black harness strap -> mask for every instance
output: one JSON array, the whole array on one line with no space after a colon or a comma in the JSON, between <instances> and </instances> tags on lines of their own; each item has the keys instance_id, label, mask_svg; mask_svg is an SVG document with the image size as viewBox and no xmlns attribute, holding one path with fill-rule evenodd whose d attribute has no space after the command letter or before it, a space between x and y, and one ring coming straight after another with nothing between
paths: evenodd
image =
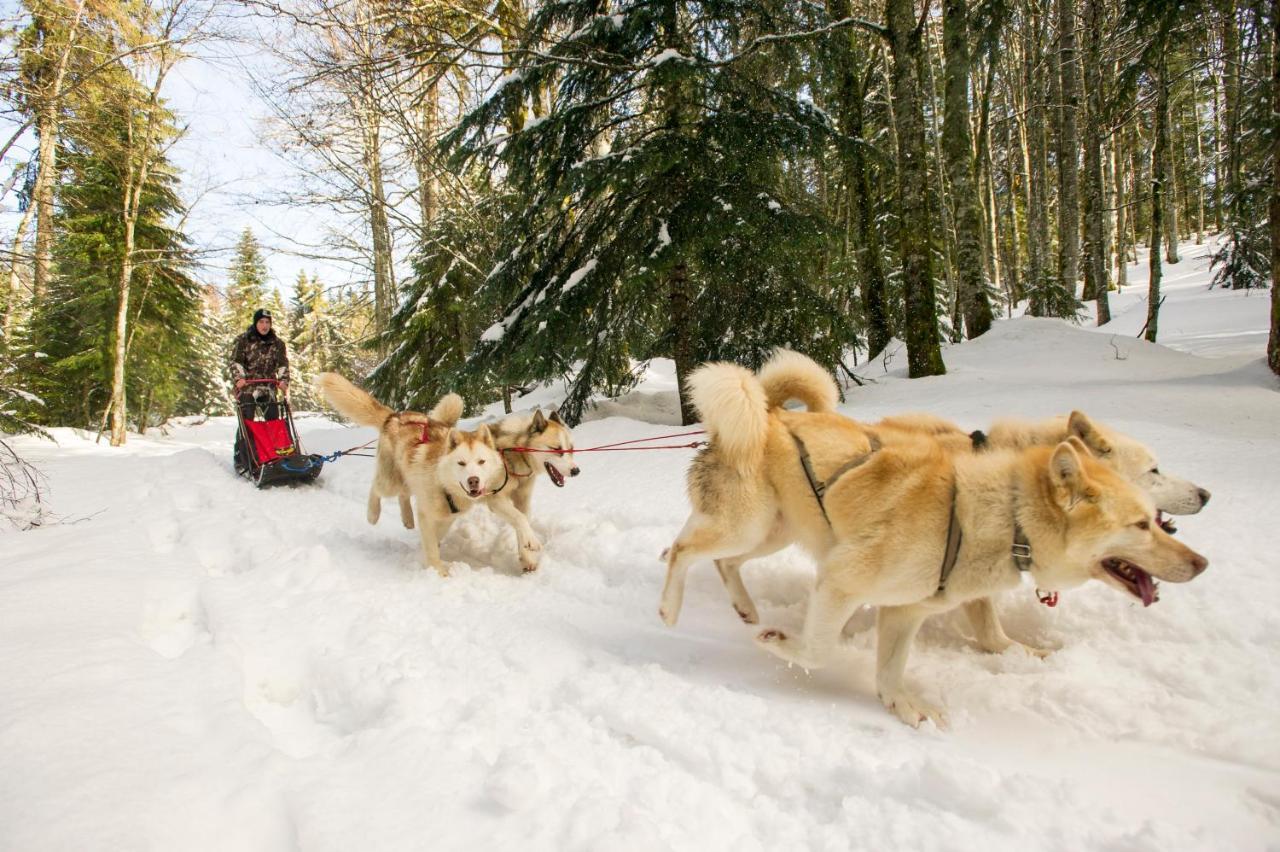
<instances>
[{"instance_id":1,"label":"black harness strap","mask_svg":"<svg viewBox=\"0 0 1280 852\"><path fill-rule=\"evenodd\" d=\"M451 514L458 514L459 510L451 495L446 489L443 494Z\"/></svg>"},{"instance_id":2,"label":"black harness strap","mask_svg":"<svg viewBox=\"0 0 1280 852\"><path fill-rule=\"evenodd\" d=\"M940 578L936 593L941 596L945 591L947 582L950 574L958 560L958 555L962 542L962 532L957 517L956 503L957 491L953 484L953 493L951 503L945 549L940 569Z\"/></svg>"},{"instance_id":3,"label":"black harness strap","mask_svg":"<svg viewBox=\"0 0 1280 852\"><path fill-rule=\"evenodd\" d=\"M881 447L881 442L873 435L869 436L870 448L868 452L856 457L842 466L824 481L819 482L813 468L810 456L804 443L798 435L790 433L797 448L804 473L826 522L831 527L831 522L826 510L824 498L825 494L842 476L867 462Z\"/></svg>"},{"instance_id":4,"label":"black harness strap","mask_svg":"<svg viewBox=\"0 0 1280 852\"><path fill-rule=\"evenodd\" d=\"M981 430L975 430L969 434L973 450L977 452L983 451L989 447L989 440L987 435Z\"/></svg>"}]
</instances>

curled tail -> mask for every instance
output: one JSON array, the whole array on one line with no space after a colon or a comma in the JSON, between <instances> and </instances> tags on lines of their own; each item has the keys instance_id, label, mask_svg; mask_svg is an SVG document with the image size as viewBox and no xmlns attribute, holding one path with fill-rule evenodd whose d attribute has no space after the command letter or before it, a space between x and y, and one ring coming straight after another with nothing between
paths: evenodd
<instances>
[{"instance_id":1,"label":"curled tail","mask_svg":"<svg viewBox=\"0 0 1280 852\"><path fill-rule=\"evenodd\" d=\"M690 374L687 384L692 402L701 415L712 442L713 449L735 466L751 467L760 464L768 431L768 400L763 386L752 372L741 366L725 363L705 364Z\"/></svg>"},{"instance_id":2,"label":"curled tail","mask_svg":"<svg viewBox=\"0 0 1280 852\"><path fill-rule=\"evenodd\" d=\"M449 393L442 397L428 414L431 419L446 426L452 427L456 425L464 410L464 400L457 393Z\"/></svg>"},{"instance_id":3,"label":"curled tail","mask_svg":"<svg viewBox=\"0 0 1280 852\"><path fill-rule=\"evenodd\" d=\"M805 355L779 347L759 371L758 379L765 392L769 408L782 407L789 399L795 399L803 403L810 412L830 412L834 410L840 396L833 377L820 365Z\"/></svg>"},{"instance_id":4,"label":"curled tail","mask_svg":"<svg viewBox=\"0 0 1280 852\"><path fill-rule=\"evenodd\" d=\"M317 385L328 402L344 416L360 425L376 427L381 427L393 411L389 408L339 374L328 372L320 374L317 380Z\"/></svg>"}]
</instances>

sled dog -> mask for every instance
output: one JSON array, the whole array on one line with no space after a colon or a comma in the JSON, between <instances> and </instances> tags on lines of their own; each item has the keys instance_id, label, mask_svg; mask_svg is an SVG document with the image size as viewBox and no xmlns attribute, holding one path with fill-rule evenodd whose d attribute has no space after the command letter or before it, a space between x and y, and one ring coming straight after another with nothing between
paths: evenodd
<instances>
[{"instance_id":1,"label":"sled dog","mask_svg":"<svg viewBox=\"0 0 1280 852\"><path fill-rule=\"evenodd\" d=\"M503 491L510 494L511 501L519 511L527 517L531 517L530 506L537 477L544 473L556 487L563 487L567 477L575 477L581 472L573 458L573 439L571 431L554 410L548 415L537 409L531 414L510 414L495 424L492 429L497 448L502 455L508 479Z\"/></svg>"},{"instance_id":2,"label":"sled dog","mask_svg":"<svg viewBox=\"0 0 1280 852\"><path fill-rule=\"evenodd\" d=\"M516 529L521 567L527 572L537 569L541 546L525 515L516 508L509 493L496 493L504 480L504 467L492 432L485 424L470 432L455 429L463 410L463 400L456 394L445 395L429 413L396 412L336 373L322 373L317 381L323 395L340 413L359 424L379 429L375 473L368 496L367 519L371 525L379 521L382 497L398 497L402 522L406 528L419 528L424 563L446 577L450 570L440 557L439 544L455 518L482 502Z\"/></svg>"},{"instance_id":3,"label":"sled dog","mask_svg":"<svg viewBox=\"0 0 1280 852\"><path fill-rule=\"evenodd\" d=\"M672 547L672 564L681 561L682 551L700 548L706 555L751 551L785 528L816 557L819 572L800 636L777 629L762 630L756 641L775 655L813 669L825 664L850 616L862 605L878 606L877 691L885 707L909 724L946 722L941 710L922 701L902 678L911 643L924 618L1016 586L1025 570L1039 588L1064 590L1096 579L1149 605L1158 597L1156 580L1187 582L1204 571L1208 561L1158 527L1152 497L1095 458L1076 436L1052 446L956 454L928 434L882 443L870 430L830 412L791 412L771 406L761 378L734 364L711 364L694 371L688 383L712 444L695 463L689 479L705 500ZM723 534L711 509L717 500L731 500L738 508L737 524ZM827 485L821 492L821 514L812 511L816 498L801 460Z\"/></svg>"},{"instance_id":4,"label":"sled dog","mask_svg":"<svg viewBox=\"0 0 1280 852\"><path fill-rule=\"evenodd\" d=\"M868 426L835 413L839 392L831 376L811 359L792 351L778 350L754 377L744 369L739 376L751 393L758 392L768 410L791 428L821 423L820 437L782 443L779 452L790 455L794 471L803 474L799 448L803 443L812 469L829 473L870 451L873 439L877 446L931 437L948 453L970 453L982 449L1052 446L1073 436L1083 441L1097 460L1150 493L1159 511L1185 515L1200 511L1211 495L1189 481L1160 473L1154 454L1139 442L1089 419L1082 411L1039 423L1007 419L996 424L989 435L963 432L956 424L929 414L899 415ZM759 538L736 528L736 519L752 508L767 515L755 502L767 498L768 488L755 488L744 502L737 501L744 492L723 486L737 475L718 455L705 451L694 462L688 475L689 496L694 510L675 544L662 554L669 568L659 613L669 626L678 620L688 566L700 559L713 559L738 614L748 624L759 622L756 608L741 579L741 565L749 559L770 554L794 542L806 543L800 532L807 529L810 540L822 543L824 523L808 481L798 498L810 513L796 530L780 511L776 511L767 535ZM997 653L1017 644L1004 633L991 601L979 600L964 605L981 648ZM793 399L805 404L807 412L785 410L782 405ZM726 404L707 388L704 404L711 406ZM1173 528L1158 514L1158 519L1168 532ZM1022 646L1036 654L1044 650Z\"/></svg>"}]
</instances>

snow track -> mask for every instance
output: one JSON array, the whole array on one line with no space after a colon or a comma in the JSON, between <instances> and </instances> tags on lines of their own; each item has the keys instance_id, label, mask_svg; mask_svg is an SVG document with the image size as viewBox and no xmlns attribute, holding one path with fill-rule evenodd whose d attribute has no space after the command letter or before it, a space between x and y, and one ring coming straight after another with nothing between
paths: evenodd
<instances>
[{"instance_id":1,"label":"snow track","mask_svg":"<svg viewBox=\"0 0 1280 852\"><path fill-rule=\"evenodd\" d=\"M951 713L952 731L910 730L889 716L874 697L870 631L853 635L838 664L810 676L754 649L709 564L693 568L680 626L665 629L655 612L664 568L657 558L684 520L686 451L582 455L583 474L560 491L540 481L532 521L547 547L538 573L521 577L511 530L487 512L464 516L443 544L444 558L460 565L449 580L419 567L417 538L388 510L377 528L363 521L372 460L352 458L327 466L316 488L259 492L230 474L231 422L220 419L112 450L60 429L57 445L22 438L18 446L48 474L60 525L0 538L0 849L595 849L1268 849L1280 845L1280 584L1272 522L1280 513L1280 397L1254 340L1266 299L1204 291L1194 276L1166 302L1162 329L1192 352L1231 356L1204 358L1135 341L1140 296L1121 294L1111 335L1025 318L1000 323L986 338L947 350L948 377L905 382L903 357L863 368L877 383L850 391L844 410L861 419L925 409L978 429L998 414L1044 415L1080 408L1155 445L1163 467L1196 480L1215 494L1203 514L1180 519L1181 535L1212 561L1202 579L1164 588L1161 603L1145 610L1099 585L1067 593L1055 611L1039 606L1028 587L999 602L1009 633L1058 647L1047 660L977 652L960 617L926 623L907 674ZM575 431L579 446L668 433L671 376L658 365L637 396ZM813 567L789 550L746 567L745 578L768 624L798 626ZM369 437L313 417L299 422L309 451L331 452Z\"/></svg>"}]
</instances>

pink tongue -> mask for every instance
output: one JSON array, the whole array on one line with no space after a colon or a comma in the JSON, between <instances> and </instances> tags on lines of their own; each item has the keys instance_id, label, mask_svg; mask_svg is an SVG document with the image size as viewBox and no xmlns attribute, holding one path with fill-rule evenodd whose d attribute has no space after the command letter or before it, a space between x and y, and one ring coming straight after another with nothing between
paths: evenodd
<instances>
[{"instance_id":1,"label":"pink tongue","mask_svg":"<svg viewBox=\"0 0 1280 852\"><path fill-rule=\"evenodd\" d=\"M1134 573L1136 574L1138 587L1144 607L1149 606L1156 601L1155 587L1150 575L1144 571L1136 569Z\"/></svg>"}]
</instances>

